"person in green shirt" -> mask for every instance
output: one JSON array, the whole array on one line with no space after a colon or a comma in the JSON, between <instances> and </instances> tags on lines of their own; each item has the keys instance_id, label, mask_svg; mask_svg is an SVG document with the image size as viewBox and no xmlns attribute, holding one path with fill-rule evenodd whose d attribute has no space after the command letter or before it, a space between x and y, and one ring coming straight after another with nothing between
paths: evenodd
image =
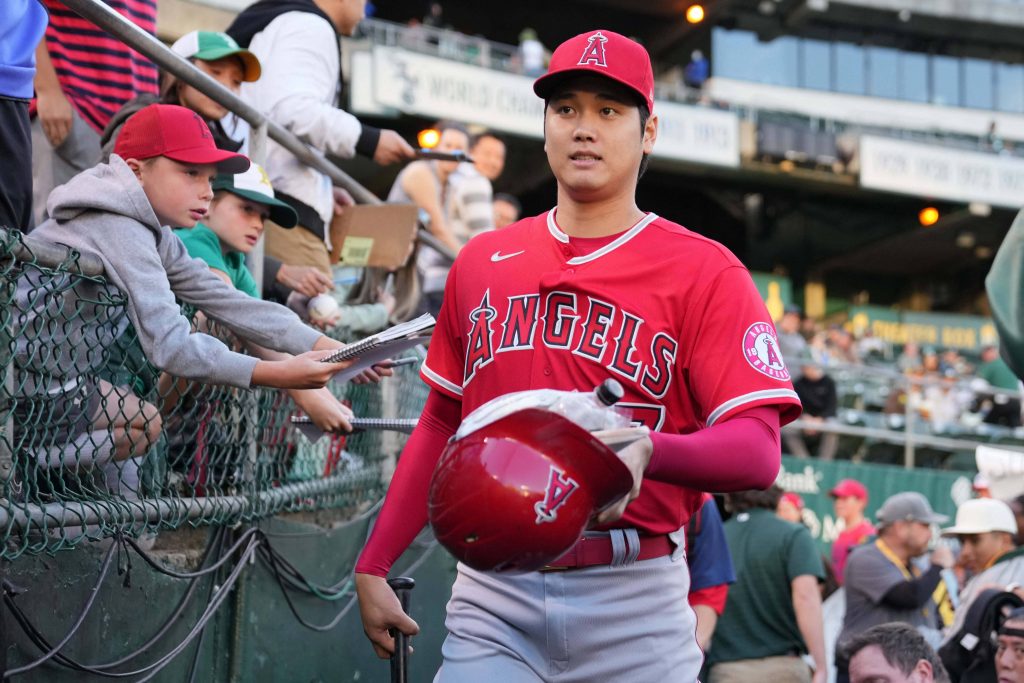
<instances>
[{"instance_id":1,"label":"person in green shirt","mask_svg":"<svg viewBox=\"0 0 1024 683\"><path fill-rule=\"evenodd\" d=\"M726 494L726 506L734 514L724 525L727 544L735 567L736 581L729 590L725 608L714 633L708 657L710 683L743 683L759 680L790 681L797 683L824 683L827 675L819 582L825 577L820 555L807 528L781 519L774 513L783 492L776 485L765 491L748 491ZM816 667L813 671L801 656L809 653Z\"/></svg>"},{"instance_id":2,"label":"person in green shirt","mask_svg":"<svg viewBox=\"0 0 1024 683\"><path fill-rule=\"evenodd\" d=\"M260 298L256 282L245 264L245 257L256 245L264 231L264 223L268 218L281 227L290 228L297 224L298 218L294 209L276 198L268 176L261 166L253 163L247 172L235 175L219 174L211 184L215 193L207 215L192 229L178 229L173 232L181 239L190 255L206 262L214 273L236 288L256 298ZM299 408L305 412L319 428L329 432L346 431L353 412L337 400L327 387L314 390L289 389L288 393ZM265 360L278 360L287 355L247 342L249 352ZM171 391L169 379L162 381L162 394Z\"/></svg>"}]
</instances>

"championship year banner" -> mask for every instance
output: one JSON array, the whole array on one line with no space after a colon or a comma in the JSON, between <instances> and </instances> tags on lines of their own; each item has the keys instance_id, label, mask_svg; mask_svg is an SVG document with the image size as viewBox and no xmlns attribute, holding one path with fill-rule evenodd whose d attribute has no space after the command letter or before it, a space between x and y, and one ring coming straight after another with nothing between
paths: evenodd
<instances>
[{"instance_id":1,"label":"championship year banner","mask_svg":"<svg viewBox=\"0 0 1024 683\"><path fill-rule=\"evenodd\" d=\"M975 152L887 138L865 135L860 138L861 185L869 188L948 201L977 202L1016 209L1024 206L1024 158Z\"/></svg>"},{"instance_id":2,"label":"championship year banner","mask_svg":"<svg viewBox=\"0 0 1024 683\"><path fill-rule=\"evenodd\" d=\"M447 119L486 126L497 131L539 139L543 136L543 102L532 91L533 78L392 47L377 46L372 49L372 103L366 96L371 90L354 80L368 77L365 60L353 72L352 92L360 95L353 98L353 108L362 113L377 113L384 108L430 118ZM654 107L659 119L659 133L653 156L657 158L733 167L740 164L738 117L731 112L658 101Z\"/></svg>"}]
</instances>

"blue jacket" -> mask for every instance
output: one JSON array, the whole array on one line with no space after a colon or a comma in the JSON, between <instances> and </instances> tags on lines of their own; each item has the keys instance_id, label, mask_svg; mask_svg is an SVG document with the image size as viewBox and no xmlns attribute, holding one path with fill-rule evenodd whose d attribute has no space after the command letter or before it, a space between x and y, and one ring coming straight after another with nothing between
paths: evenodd
<instances>
[{"instance_id":1,"label":"blue jacket","mask_svg":"<svg viewBox=\"0 0 1024 683\"><path fill-rule=\"evenodd\" d=\"M35 73L35 51L47 25L48 15L38 0L1 0L0 5L0 97L30 99L33 95L33 81Z\"/></svg>"}]
</instances>

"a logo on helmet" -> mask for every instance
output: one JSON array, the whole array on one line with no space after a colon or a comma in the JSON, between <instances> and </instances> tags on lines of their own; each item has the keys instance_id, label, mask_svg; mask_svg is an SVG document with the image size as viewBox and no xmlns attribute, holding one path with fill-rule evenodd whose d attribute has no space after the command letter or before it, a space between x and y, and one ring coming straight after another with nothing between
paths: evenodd
<instances>
[{"instance_id":1,"label":"a logo on helmet","mask_svg":"<svg viewBox=\"0 0 1024 683\"><path fill-rule=\"evenodd\" d=\"M598 66L607 67L605 51L605 44L608 39L599 31L589 37L587 45L577 65L592 64Z\"/></svg>"},{"instance_id":2,"label":"a logo on helmet","mask_svg":"<svg viewBox=\"0 0 1024 683\"><path fill-rule=\"evenodd\" d=\"M556 521L558 509L564 505L572 494L578 489L579 485L573 478L567 477L563 471L551 466L549 473L549 479L545 491L545 499L537 502L534 507L537 514L535 524L539 525L543 523Z\"/></svg>"}]
</instances>

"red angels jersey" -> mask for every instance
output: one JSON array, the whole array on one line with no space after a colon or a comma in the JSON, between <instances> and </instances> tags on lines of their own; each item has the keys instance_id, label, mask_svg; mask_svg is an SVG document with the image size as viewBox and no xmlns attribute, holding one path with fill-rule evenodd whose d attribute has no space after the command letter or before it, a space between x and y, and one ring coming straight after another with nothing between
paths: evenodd
<instances>
[{"instance_id":1,"label":"red angels jersey","mask_svg":"<svg viewBox=\"0 0 1024 683\"><path fill-rule=\"evenodd\" d=\"M774 325L745 267L724 246L650 213L624 233L605 238L571 238L558 227L555 210L473 238L461 251L448 276L443 304L421 376L431 387L461 401L463 417L490 399L511 392L543 388L590 391L608 377L618 379L626 393L619 405L632 410L634 421L665 433L686 434L707 427L753 406L778 405L783 425L797 417L800 405L778 347ZM653 535L677 531L701 504L701 492L645 478L640 495L613 526L632 527Z\"/></svg>"}]
</instances>

